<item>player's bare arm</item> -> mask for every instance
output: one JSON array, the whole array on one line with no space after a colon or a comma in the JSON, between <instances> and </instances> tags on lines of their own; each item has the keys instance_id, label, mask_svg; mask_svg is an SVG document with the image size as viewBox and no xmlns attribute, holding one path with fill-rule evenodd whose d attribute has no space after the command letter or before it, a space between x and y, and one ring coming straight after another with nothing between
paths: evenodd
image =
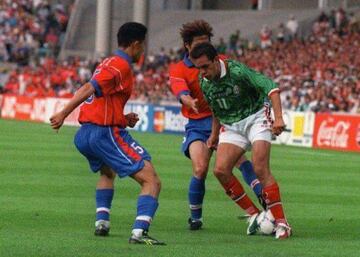
<instances>
[{"instance_id":1,"label":"player's bare arm","mask_svg":"<svg viewBox=\"0 0 360 257\"><path fill-rule=\"evenodd\" d=\"M207 146L211 149L216 149L218 144L219 137L219 133L221 125L218 119L213 114L212 125L212 131L210 136L207 141Z\"/></svg>"},{"instance_id":2,"label":"player's bare arm","mask_svg":"<svg viewBox=\"0 0 360 257\"><path fill-rule=\"evenodd\" d=\"M198 99L194 98L196 99L193 98L189 95L182 95L180 98L180 99L182 103L183 104L192 109L195 113L199 113L198 106Z\"/></svg>"},{"instance_id":3,"label":"player's bare arm","mask_svg":"<svg viewBox=\"0 0 360 257\"><path fill-rule=\"evenodd\" d=\"M285 124L282 115L282 110L280 96L279 91L275 92L274 92L269 96L271 101L274 113L274 120L273 124L272 129L273 134L277 135L277 136L281 134L284 130L285 128Z\"/></svg>"},{"instance_id":4,"label":"player's bare arm","mask_svg":"<svg viewBox=\"0 0 360 257\"><path fill-rule=\"evenodd\" d=\"M64 108L59 112L50 117L50 124L53 129L57 130L62 126L65 119L73 110L93 94L95 91L94 87L89 83L86 83L76 92L74 96Z\"/></svg>"}]
</instances>

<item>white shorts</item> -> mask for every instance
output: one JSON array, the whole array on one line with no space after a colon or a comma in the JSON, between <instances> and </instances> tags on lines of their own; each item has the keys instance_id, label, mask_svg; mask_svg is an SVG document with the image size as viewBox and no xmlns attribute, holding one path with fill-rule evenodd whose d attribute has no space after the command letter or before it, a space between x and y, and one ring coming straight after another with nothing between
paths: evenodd
<instances>
[{"instance_id":1,"label":"white shorts","mask_svg":"<svg viewBox=\"0 0 360 257\"><path fill-rule=\"evenodd\" d=\"M219 139L219 143L228 143L233 144L247 151L251 149L251 145L256 141L261 140L266 141L271 143L272 134L271 132L272 120L270 114L270 106L265 104L263 109L252 115L231 125L222 125L220 132Z\"/></svg>"}]
</instances>

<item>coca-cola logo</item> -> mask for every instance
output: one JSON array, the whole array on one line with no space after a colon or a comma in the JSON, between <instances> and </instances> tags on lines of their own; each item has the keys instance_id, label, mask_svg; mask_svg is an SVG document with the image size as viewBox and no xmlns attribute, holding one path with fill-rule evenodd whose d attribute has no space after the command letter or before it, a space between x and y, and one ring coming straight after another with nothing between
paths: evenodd
<instances>
[{"instance_id":1,"label":"coca-cola logo","mask_svg":"<svg viewBox=\"0 0 360 257\"><path fill-rule=\"evenodd\" d=\"M342 148L347 148L349 144L349 134L348 132L351 125L351 123L350 122L342 121L337 121L335 124L334 121L331 117L330 119L322 121L319 128L317 140L317 144L320 146L328 146Z\"/></svg>"}]
</instances>

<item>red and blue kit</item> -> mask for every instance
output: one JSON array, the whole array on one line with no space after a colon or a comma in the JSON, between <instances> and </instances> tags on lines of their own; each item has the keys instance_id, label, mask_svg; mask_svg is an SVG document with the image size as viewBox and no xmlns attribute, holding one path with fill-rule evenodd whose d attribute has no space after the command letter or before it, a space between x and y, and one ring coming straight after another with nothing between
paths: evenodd
<instances>
[{"instance_id":1,"label":"red and blue kit","mask_svg":"<svg viewBox=\"0 0 360 257\"><path fill-rule=\"evenodd\" d=\"M90 83L95 89L95 93L91 96L81 105L80 110L79 121L82 125L75 137L75 144L79 151L88 159L91 168L95 173L104 165L108 166L114 169L120 177L128 176L140 170L144 167L144 160L151 160L150 156L145 149L138 144L125 129L127 124L124 112L124 106L130 97L133 87L133 75L131 63L131 57L121 50L117 50L114 56L105 59L95 70Z\"/></svg>"},{"instance_id":2,"label":"red and blue kit","mask_svg":"<svg viewBox=\"0 0 360 257\"><path fill-rule=\"evenodd\" d=\"M181 150L190 159L189 148L191 143L198 140L206 142L211 133L212 119L212 112L207 103L201 90L199 82L199 71L190 60L188 54L186 54L182 61L172 65L169 68L169 76L172 93L176 96L179 102L182 95L189 95L193 98L198 100L198 114L191 109L184 105L183 104L181 109L183 116L189 119L188 123L185 127L185 135ZM226 56L220 56L221 59L226 59Z\"/></svg>"}]
</instances>

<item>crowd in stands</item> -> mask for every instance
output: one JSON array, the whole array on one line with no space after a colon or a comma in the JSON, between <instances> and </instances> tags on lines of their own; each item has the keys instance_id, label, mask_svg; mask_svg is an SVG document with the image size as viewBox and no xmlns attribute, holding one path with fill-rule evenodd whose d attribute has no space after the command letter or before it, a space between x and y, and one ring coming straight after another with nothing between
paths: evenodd
<instances>
[{"instance_id":1,"label":"crowd in stands","mask_svg":"<svg viewBox=\"0 0 360 257\"><path fill-rule=\"evenodd\" d=\"M50 5L47 0L1 0L0 19L0 61L16 62L20 66L27 66L37 62L39 58L46 56L56 56L63 41L67 25L69 18L69 14L71 6L66 7L61 3Z\"/></svg>"},{"instance_id":2,"label":"crowd in stands","mask_svg":"<svg viewBox=\"0 0 360 257\"><path fill-rule=\"evenodd\" d=\"M305 40L301 40L296 36L296 32L279 30L275 40L269 39L268 43L255 50L245 49L241 56L232 55L253 68L266 74L275 80L280 85L283 105L285 109L300 111L330 112L334 111L356 113L360 113L360 31L356 20L353 15L346 16L345 12L340 8L336 11L332 11L328 17L324 11L314 23L311 36Z\"/></svg>"},{"instance_id":3,"label":"crowd in stands","mask_svg":"<svg viewBox=\"0 0 360 257\"><path fill-rule=\"evenodd\" d=\"M358 22L354 16L339 8L326 15L324 11L314 23L311 35L306 39L300 38L297 32L299 25L295 17L291 16L288 22L279 25L274 34L270 27L264 26L259 35L259 44L243 39L239 30L230 36L228 41L221 38L215 44L219 52L242 62L274 79L279 85L284 108L299 111L329 112L334 111L360 113L360 31ZM46 96L69 97L84 83L89 80L96 63L73 58L60 62L55 59L62 40L62 34L65 30L70 11L62 5L51 6L45 1L31 1L25 0L11 1L4 1L5 7L0 13L0 30L2 30L0 41L0 60L16 62L17 66L9 72L0 72L0 88L3 92L31 96ZM131 100L146 102L177 101L170 91L167 71L170 64L181 59L184 54L184 49L180 48L178 50L161 48L158 53L149 53L146 58L144 67L135 69L135 89ZM28 58L24 61L24 52ZM51 38L54 33L57 39Z\"/></svg>"}]
</instances>

